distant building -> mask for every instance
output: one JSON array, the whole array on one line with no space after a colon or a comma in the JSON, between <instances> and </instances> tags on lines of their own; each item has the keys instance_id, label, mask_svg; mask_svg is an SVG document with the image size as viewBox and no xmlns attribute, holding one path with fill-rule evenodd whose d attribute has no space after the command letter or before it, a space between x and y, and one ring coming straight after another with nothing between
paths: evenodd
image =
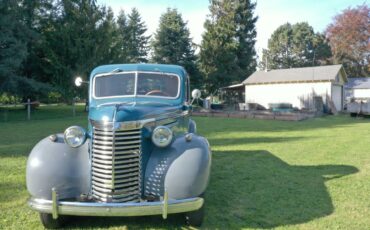
<instances>
[{"instance_id":1,"label":"distant building","mask_svg":"<svg viewBox=\"0 0 370 230\"><path fill-rule=\"evenodd\" d=\"M370 98L370 78L348 78L348 82L346 83L344 87L345 91L345 97L348 101L351 98Z\"/></svg>"},{"instance_id":2,"label":"distant building","mask_svg":"<svg viewBox=\"0 0 370 230\"><path fill-rule=\"evenodd\" d=\"M347 77L342 65L331 65L327 66L307 67L301 68L281 69L266 71L256 71L243 82L245 86L245 103L256 103L268 108L270 103L289 103L299 109L310 109L314 108L313 101L314 97L322 97L323 102L328 108L330 103L335 106L336 110L339 111L343 110L344 100L344 93L343 86L347 81Z\"/></svg>"}]
</instances>

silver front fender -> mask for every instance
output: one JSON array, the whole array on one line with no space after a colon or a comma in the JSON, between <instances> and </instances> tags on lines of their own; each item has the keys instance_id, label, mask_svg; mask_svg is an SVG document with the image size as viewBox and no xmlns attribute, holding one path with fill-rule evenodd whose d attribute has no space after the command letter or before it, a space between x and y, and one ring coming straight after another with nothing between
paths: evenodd
<instances>
[{"instance_id":1,"label":"silver front fender","mask_svg":"<svg viewBox=\"0 0 370 230\"><path fill-rule=\"evenodd\" d=\"M166 189L170 198L175 199L183 199L200 196L205 192L209 180L211 165L211 151L207 140L204 138L195 134L191 134L191 140L186 140L186 136L180 136L169 146L165 148L155 148L151 155L146 168L144 184L144 189L145 195L152 195L160 197Z\"/></svg>"},{"instance_id":2,"label":"silver front fender","mask_svg":"<svg viewBox=\"0 0 370 230\"><path fill-rule=\"evenodd\" d=\"M27 188L31 196L39 198L51 200L51 191L54 187L59 193L60 199L73 198L79 197L83 193L87 194L89 192L90 182L90 176L88 146L88 139L83 146L76 148L72 148L65 143L62 134L57 134L57 139L55 142L48 138L45 138L35 145L29 156L27 163L26 176Z\"/></svg>"}]
</instances>

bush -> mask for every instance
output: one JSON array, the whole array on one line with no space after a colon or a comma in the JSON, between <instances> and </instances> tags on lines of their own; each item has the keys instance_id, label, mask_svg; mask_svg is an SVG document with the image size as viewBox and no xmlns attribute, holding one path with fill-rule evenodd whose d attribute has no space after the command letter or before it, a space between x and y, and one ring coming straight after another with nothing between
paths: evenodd
<instances>
[{"instance_id":1,"label":"bush","mask_svg":"<svg viewBox=\"0 0 370 230\"><path fill-rule=\"evenodd\" d=\"M47 96L48 98L48 102L51 103L57 103L61 102L62 96L59 92L54 91L50 91L52 92L49 92Z\"/></svg>"},{"instance_id":2,"label":"bush","mask_svg":"<svg viewBox=\"0 0 370 230\"><path fill-rule=\"evenodd\" d=\"M0 93L0 104L13 104L20 103L22 99L17 96L11 95L6 93L2 93L1 95Z\"/></svg>"}]
</instances>

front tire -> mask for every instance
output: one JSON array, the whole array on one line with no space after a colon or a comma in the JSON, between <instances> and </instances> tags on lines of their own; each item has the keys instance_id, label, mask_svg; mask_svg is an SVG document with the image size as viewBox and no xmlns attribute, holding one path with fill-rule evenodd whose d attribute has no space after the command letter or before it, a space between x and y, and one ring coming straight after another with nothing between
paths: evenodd
<instances>
[{"instance_id":1,"label":"front tire","mask_svg":"<svg viewBox=\"0 0 370 230\"><path fill-rule=\"evenodd\" d=\"M199 209L198 210L186 213L185 214L185 220L187 225L196 227L200 227L202 225L205 213L205 204L203 204L203 206Z\"/></svg>"},{"instance_id":2,"label":"front tire","mask_svg":"<svg viewBox=\"0 0 370 230\"><path fill-rule=\"evenodd\" d=\"M46 229L56 229L61 227L64 226L65 222L66 222L66 218L63 216L58 217L57 219L53 219L52 215L48 213L40 213L40 218L41 222Z\"/></svg>"}]
</instances>

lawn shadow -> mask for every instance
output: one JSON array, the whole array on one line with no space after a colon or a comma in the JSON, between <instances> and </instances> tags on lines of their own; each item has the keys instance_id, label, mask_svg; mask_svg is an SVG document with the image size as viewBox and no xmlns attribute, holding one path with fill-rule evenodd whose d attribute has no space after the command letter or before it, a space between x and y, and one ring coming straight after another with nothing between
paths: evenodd
<instances>
[{"instance_id":1,"label":"lawn shadow","mask_svg":"<svg viewBox=\"0 0 370 230\"><path fill-rule=\"evenodd\" d=\"M324 182L359 172L354 166L342 165L294 166L287 163L267 151L259 150L256 151L215 151L211 179L205 198L206 202L206 212L205 221L202 227L208 229L272 228L303 223L332 214L334 209L330 195ZM116 227L131 229L157 228L172 229L185 229L184 220L182 214L168 216L168 220L164 220L159 216L137 217L74 217L67 227L73 229Z\"/></svg>"},{"instance_id":2,"label":"lawn shadow","mask_svg":"<svg viewBox=\"0 0 370 230\"><path fill-rule=\"evenodd\" d=\"M252 228L272 228L287 225L303 223L332 214L334 209L330 195L326 188L325 183L327 181L358 172L358 169L352 166L344 165L295 166L288 164L267 151L230 151L214 152L214 158L222 158L223 160L214 160L213 168L211 180L206 197L207 202L207 217L205 225L208 228L238 229L247 227Z\"/></svg>"},{"instance_id":3,"label":"lawn shadow","mask_svg":"<svg viewBox=\"0 0 370 230\"><path fill-rule=\"evenodd\" d=\"M299 137L283 137L285 136L277 137L263 137L265 136L257 137L250 137L238 136L240 137L224 138L226 137L220 138L211 138L213 137L208 138L209 142L210 142L211 146L231 146L247 144L259 144L264 143L262 144L272 143L291 142L298 141L303 139L306 140L310 138L311 139L314 137L303 137L305 136Z\"/></svg>"},{"instance_id":4,"label":"lawn shadow","mask_svg":"<svg viewBox=\"0 0 370 230\"><path fill-rule=\"evenodd\" d=\"M346 114L335 116L329 115L321 117L313 118L301 121L291 121L269 120L250 119L228 118L223 118L193 117L197 122L199 131L205 130L209 130L212 132L221 133L230 131L241 130L244 132L271 132L294 131L302 131L319 129L334 128L341 128L351 126L358 124L370 124L370 120L362 118L360 119L350 117Z\"/></svg>"},{"instance_id":5,"label":"lawn shadow","mask_svg":"<svg viewBox=\"0 0 370 230\"><path fill-rule=\"evenodd\" d=\"M121 229L150 229L155 228L170 229L183 229L186 227L183 215L179 214L172 214L164 221L161 215L155 216L129 217L74 217L69 217L67 225L64 227L67 229L84 229L101 228L118 227Z\"/></svg>"}]
</instances>

